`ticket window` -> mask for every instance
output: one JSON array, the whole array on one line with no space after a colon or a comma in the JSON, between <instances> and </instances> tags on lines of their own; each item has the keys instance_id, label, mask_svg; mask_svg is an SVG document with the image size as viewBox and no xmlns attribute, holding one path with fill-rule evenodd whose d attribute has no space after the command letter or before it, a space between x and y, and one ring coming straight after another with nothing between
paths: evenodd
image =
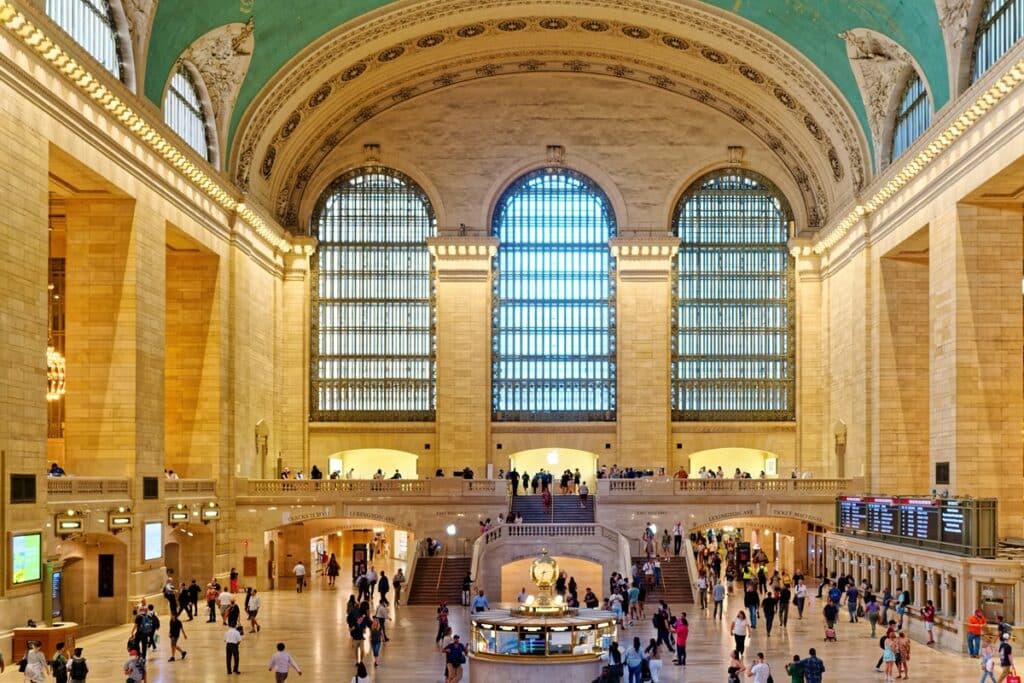
<instances>
[{"instance_id":1,"label":"ticket window","mask_svg":"<svg viewBox=\"0 0 1024 683\"><path fill-rule=\"evenodd\" d=\"M1015 587L1009 584L981 583L979 587L979 598L978 603L989 623L995 623L997 615L1002 615L1005 621L1012 624L1015 617Z\"/></svg>"}]
</instances>

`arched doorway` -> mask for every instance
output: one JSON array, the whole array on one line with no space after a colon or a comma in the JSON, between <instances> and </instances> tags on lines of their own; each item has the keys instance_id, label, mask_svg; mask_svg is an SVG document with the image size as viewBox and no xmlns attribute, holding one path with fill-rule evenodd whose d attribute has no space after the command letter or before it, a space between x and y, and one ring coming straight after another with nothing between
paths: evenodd
<instances>
[{"instance_id":1,"label":"arched doorway","mask_svg":"<svg viewBox=\"0 0 1024 683\"><path fill-rule=\"evenodd\" d=\"M779 476L778 468L779 456L768 451L748 448L729 447L699 451L689 455L689 472L691 477L695 477L702 467L715 472L720 466L726 478L733 478L737 468L744 473L749 473L752 478L758 478L763 471L768 478L775 478Z\"/></svg>"},{"instance_id":2,"label":"arched doorway","mask_svg":"<svg viewBox=\"0 0 1024 683\"><path fill-rule=\"evenodd\" d=\"M578 597L581 604L587 587L591 587L597 596L603 595L605 582L604 568L598 563L575 557L552 556L557 563L559 570L576 581ZM529 579L531 566L535 558L531 557L506 563L501 567L501 587L500 596L488 596L492 603L497 601L515 603L520 590L525 588L528 594L536 594L536 588Z\"/></svg>"},{"instance_id":3,"label":"arched doorway","mask_svg":"<svg viewBox=\"0 0 1024 683\"><path fill-rule=\"evenodd\" d=\"M80 623L80 635L124 623L128 618L128 597L127 546L119 537L109 534L85 534L74 538L63 541L57 546L57 552L64 563L63 576L63 620Z\"/></svg>"},{"instance_id":4,"label":"arched doorway","mask_svg":"<svg viewBox=\"0 0 1024 683\"><path fill-rule=\"evenodd\" d=\"M298 521L265 531L265 551L271 578L269 586L289 590L295 590L294 567L300 560L307 568L307 578L313 590L329 588L326 572L326 561L333 554L341 565L336 588L351 587L357 566L368 567L372 565L378 572L383 569L390 578L400 568L407 574L416 551L417 539L411 530L393 523L366 518L328 518Z\"/></svg>"},{"instance_id":5,"label":"arched doorway","mask_svg":"<svg viewBox=\"0 0 1024 683\"><path fill-rule=\"evenodd\" d=\"M418 454L393 449L366 448L339 452L330 455L323 471L326 478L336 471L341 478L362 479L372 479L378 470L385 479L391 479L397 471L403 479L418 479Z\"/></svg>"},{"instance_id":6,"label":"arched doorway","mask_svg":"<svg viewBox=\"0 0 1024 683\"><path fill-rule=\"evenodd\" d=\"M586 482L591 491L595 491L595 484L597 469L597 455L587 451L568 448L551 447L526 450L512 454L509 459L509 466L521 474L525 472L532 476L542 469L553 474L556 486L560 474L566 470L573 472L578 468L581 474L581 482Z\"/></svg>"},{"instance_id":7,"label":"arched doorway","mask_svg":"<svg viewBox=\"0 0 1024 683\"><path fill-rule=\"evenodd\" d=\"M691 527L689 532L691 540L696 536L722 548L726 540L748 544L751 553L761 550L766 553L771 569L785 570L791 575L797 571L811 577L817 575L817 560L819 555L823 555L824 547L821 543L824 527L818 524L788 517L760 516L734 516Z\"/></svg>"},{"instance_id":8,"label":"arched doorway","mask_svg":"<svg viewBox=\"0 0 1024 683\"><path fill-rule=\"evenodd\" d=\"M167 535L164 547L164 558L168 576L172 577L176 583L188 582L194 579L202 587L213 575L214 538L212 530L208 526L201 524L184 524L176 527Z\"/></svg>"}]
</instances>

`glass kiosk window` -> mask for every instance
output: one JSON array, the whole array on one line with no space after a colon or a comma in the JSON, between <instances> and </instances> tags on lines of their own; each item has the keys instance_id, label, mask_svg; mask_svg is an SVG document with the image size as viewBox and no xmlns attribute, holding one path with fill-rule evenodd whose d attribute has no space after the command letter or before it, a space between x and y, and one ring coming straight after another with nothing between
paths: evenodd
<instances>
[{"instance_id":1,"label":"glass kiosk window","mask_svg":"<svg viewBox=\"0 0 1024 683\"><path fill-rule=\"evenodd\" d=\"M519 648L520 654L527 655L544 656L546 652L545 634L539 630L533 631L528 631L524 630L519 641Z\"/></svg>"},{"instance_id":2,"label":"glass kiosk window","mask_svg":"<svg viewBox=\"0 0 1024 683\"><path fill-rule=\"evenodd\" d=\"M572 654L573 647L572 634L566 626L564 630L552 630L549 634L548 652L551 654Z\"/></svg>"}]
</instances>

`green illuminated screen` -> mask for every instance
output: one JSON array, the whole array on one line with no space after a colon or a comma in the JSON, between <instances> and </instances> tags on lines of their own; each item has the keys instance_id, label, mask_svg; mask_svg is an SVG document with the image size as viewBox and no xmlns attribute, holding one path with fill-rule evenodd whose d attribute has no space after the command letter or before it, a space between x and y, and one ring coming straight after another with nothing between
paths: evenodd
<instances>
[{"instance_id":1,"label":"green illuminated screen","mask_svg":"<svg viewBox=\"0 0 1024 683\"><path fill-rule=\"evenodd\" d=\"M41 580L41 534L35 533L11 536L12 584L16 585L34 582Z\"/></svg>"}]
</instances>

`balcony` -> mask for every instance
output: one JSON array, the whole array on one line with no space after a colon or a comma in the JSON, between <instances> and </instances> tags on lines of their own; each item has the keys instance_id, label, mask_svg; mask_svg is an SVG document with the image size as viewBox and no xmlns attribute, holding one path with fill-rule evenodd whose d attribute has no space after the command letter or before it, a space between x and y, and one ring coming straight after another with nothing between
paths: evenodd
<instances>
[{"instance_id":1,"label":"balcony","mask_svg":"<svg viewBox=\"0 0 1024 683\"><path fill-rule=\"evenodd\" d=\"M435 478L431 479L372 480L360 479L336 479L302 480L280 479L254 480L238 479L236 488L238 500L249 504L285 502L337 502L391 499L407 502L436 503L461 500L465 502L494 503L493 499L506 500L508 485L505 480L465 480L457 478Z\"/></svg>"},{"instance_id":2,"label":"balcony","mask_svg":"<svg viewBox=\"0 0 1024 683\"><path fill-rule=\"evenodd\" d=\"M67 476L46 478L47 503L65 505L75 503L99 503L130 504L132 497L131 480L127 478L116 478Z\"/></svg>"},{"instance_id":3,"label":"balcony","mask_svg":"<svg viewBox=\"0 0 1024 683\"><path fill-rule=\"evenodd\" d=\"M188 498L195 498L210 499L216 496L216 481L212 479L166 479L164 482L164 498L177 500Z\"/></svg>"},{"instance_id":4,"label":"balcony","mask_svg":"<svg viewBox=\"0 0 1024 683\"><path fill-rule=\"evenodd\" d=\"M850 490L853 484L851 479L679 479L668 477L645 477L634 479L600 479L597 483L597 495L602 502L612 502L616 499L649 499L653 498L670 499L677 502L699 502L703 499L721 500L725 497L749 498L761 498L773 500L791 500L821 502L833 502L836 497Z\"/></svg>"}]
</instances>

